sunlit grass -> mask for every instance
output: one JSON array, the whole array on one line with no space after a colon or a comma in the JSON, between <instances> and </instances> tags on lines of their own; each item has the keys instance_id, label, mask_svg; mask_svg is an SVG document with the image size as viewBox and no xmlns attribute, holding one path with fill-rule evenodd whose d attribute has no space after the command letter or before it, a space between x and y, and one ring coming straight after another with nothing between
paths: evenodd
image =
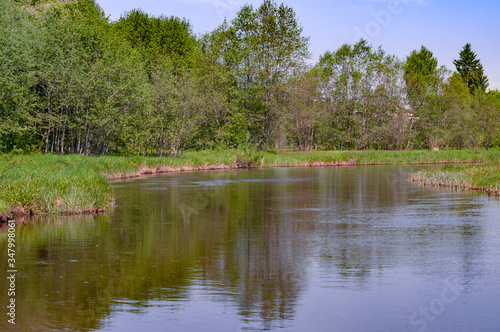
<instances>
[{"instance_id":1,"label":"sunlit grass","mask_svg":"<svg viewBox=\"0 0 500 332\"><path fill-rule=\"evenodd\" d=\"M66 156L36 155L17 156L3 155L0 164L0 185L2 189L0 193L0 201L5 202L0 204L1 212L6 212L6 206L13 212L26 213L81 213L97 211L110 206L112 199L110 183L100 175L98 170L91 164L96 161L89 157L77 156Z\"/></svg>"},{"instance_id":2,"label":"sunlit grass","mask_svg":"<svg viewBox=\"0 0 500 332\"><path fill-rule=\"evenodd\" d=\"M337 162L350 162L359 165L382 164L430 163L467 162L479 162L500 160L500 151L453 150L431 151L422 150L418 151L358 151L336 152L300 153L299 152L285 153L278 153L274 155L265 154L266 166L281 166L304 165L310 164L316 162L332 163Z\"/></svg>"},{"instance_id":3,"label":"sunlit grass","mask_svg":"<svg viewBox=\"0 0 500 332\"><path fill-rule=\"evenodd\" d=\"M433 171L422 171L412 174L411 180L426 185L452 187L452 188L470 190L481 190L493 195L500 195L500 162L495 162L493 163L466 165L450 165L444 166L441 170Z\"/></svg>"}]
</instances>

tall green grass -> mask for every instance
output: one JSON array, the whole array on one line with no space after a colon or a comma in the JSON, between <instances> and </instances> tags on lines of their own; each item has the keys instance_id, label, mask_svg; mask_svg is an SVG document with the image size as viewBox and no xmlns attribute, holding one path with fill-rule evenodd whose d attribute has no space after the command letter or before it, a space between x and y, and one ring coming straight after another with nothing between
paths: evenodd
<instances>
[{"instance_id":1,"label":"tall green grass","mask_svg":"<svg viewBox=\"0 0 500 332\"><path fill-rule=\"evenodd\" d=\"M111 186L107 180L112 178L136 176L142 173L210 168L211 166L225 165L232 168L253 167L279 167L302 166L391 164L422 163L475 162L500 161L500 151L451 150L447 151L405 151L401 152L387 151L316 152L310 153L293 152L289 153L263 152L247 149L243 150L220 149L204 151L188 151L180 158L167 157L163 158L132 156L89 157L78 155L59 156L55 155L0 155L0 214L25 213L81 213L97 211L111 207L113 200ZM485 173L478 182L498 183L498 174L487 173L485 168ZM469 181L468 175L465 171L454 175L465 181Z\"/></svg>"},{"instance_id":2,"label":"tall green grass","mask_svg":"<svg viewBox=\"0 0 500 332\"><path fill-rule=\"evenodd\" d=\"M500 160L500 150L483 151L477 150L445 150L437 151L419 150L417 151L357 151L335 152L302 153L298 152L269 154L267 152L264 157L266 166L298 166L322 162L327 163L344 162L359 165L392 164L438 163L467 162L482 162Z\"/></svg>"},{"instance_id":3,"label":"tall green grass","mask_svg":"<svg viewBox=\"0 0 500 332\"><path fill-rule=\"evenodd\" d=\"M500 162L493 162L493 163L466 165L448 165L443 167L439 170L433 171L423 171L417 172L411 175L411 181L418 182L424 185L452 187L457 189L472 190L481 190L493 195L500 195Z\"/></svg>"},{"instance_id":4,"label":"tall green grass","mask_svg":"<svg viewBox=\"0 0 500 332\"><path fill-rule=\"evenodd\" d=\"M3 155L0 162L0 212L35 213L82 213L96 211L110 206L112 202L111 187L107 180L100 175L98 169L91 164L97 162L90 157L74 156L53 156L49 155L37 156L17 156Z\"/></svg>"}]
</instances>

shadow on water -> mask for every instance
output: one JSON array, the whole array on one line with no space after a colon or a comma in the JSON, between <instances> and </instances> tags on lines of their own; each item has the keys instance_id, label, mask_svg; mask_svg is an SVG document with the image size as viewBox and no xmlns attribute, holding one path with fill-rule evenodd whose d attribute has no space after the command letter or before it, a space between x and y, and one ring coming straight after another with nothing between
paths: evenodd
<instances>
[{"instance_id":1,"label":"shadow on water","mask_svg":"<svg viewBox=\"0 0 500 332\"><path fill-rule=\"evenodd\" d=\"M384 167L264 169L260 170L200 172L155 176L112 184L118 199L113 212L100 216L50 217L27 221L17 229L17 300L18 329L24 331L138 330L149 320L148 330L159 329L216 331L242 329L299 329L301 320L315 322L315 314L304 315L316 287L324 287L339 304L348 299L342 291L348 291L349 297L382 292L391 284L408 275L419 280L440 280L446 277L459 278L465 286L489 272L487 254L499 249L489 244L486 204L490 202L483 196L419 187L407 182L406 175L413 167ZM373 323L367 318L353 323L338 323L339 330L349 330ZM404 329L408 316L405 311L395 321ZM417 295L408 291L406 301L419 304ZM322 328L335 326L333 318L319 317L327 322ZM6 237L0 234L1 252L6 252ZM380 330L386 327L385 317L380 317ZM7 281L2 277L0 289L7 289ZM6 320L0 320L0 330L7 329ZM5 267L7 257L2 255L0 262ZM492 265L498 269L498 260ZM409 304L408 310L416 309Z\"/></svg>"}]
</instances>

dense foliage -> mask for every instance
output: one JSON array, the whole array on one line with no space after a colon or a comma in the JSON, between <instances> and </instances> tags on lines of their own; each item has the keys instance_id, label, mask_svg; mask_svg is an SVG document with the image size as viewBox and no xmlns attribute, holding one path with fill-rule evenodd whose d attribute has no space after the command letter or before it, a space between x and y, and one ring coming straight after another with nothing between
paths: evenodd
<instances>
[{"instance_id":1,"label":"dense foliage","mask_svg":"<svg viewBox=\"0 0 500 332\"><path fill-rule=\"evenodd\" d=\"M21 151L61 154L74 153L87 155L124 154L179 156L187 149L202 149L250 147L265 150L270 148L323 149L371 149L486 148L499 144L500 92L486 91L488 80L470 44L466 45L455 62L457 73L452 73L438 64L431 51L422 46L402 61L362 40L353 45L344 45L321 56L316 65L309 63L308 42L292 8L266 0L257 8L244 5L234 19L203 35L194 36L189 20L166 16L154 17L138 9L125 13L117 22L111 22L94 0L41 1L5 0L0 3L0 152Z\"/></svg>"}]
</instances>

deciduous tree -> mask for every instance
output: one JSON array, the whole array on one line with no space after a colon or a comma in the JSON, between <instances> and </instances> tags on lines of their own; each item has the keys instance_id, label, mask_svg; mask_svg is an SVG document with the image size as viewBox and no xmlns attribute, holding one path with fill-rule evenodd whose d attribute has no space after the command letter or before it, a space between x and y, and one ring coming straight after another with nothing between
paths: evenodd
<instances>
[{"instance_id":1,"label":"deciduous tree","mask_svg":"<svg viewBox=\"0 0 500 332\"><path fill-rule=\"evenodd\" d=\"M242 91L241 104L245 110L248 117L252 119L251 125L253 129L254 138L258 143L259 148L265 149L269 147L275 124L277 120L284 90L283 86L290 74L296 66L301 64L309 55L308 50L309 39L302 35L303 29L298 22L294 10L284 4L278 5L273 1L265 0L260 7L254 10L251 5L244 5L231 23L232 35L232 65Z\"/></svg>"}]
</instances>

